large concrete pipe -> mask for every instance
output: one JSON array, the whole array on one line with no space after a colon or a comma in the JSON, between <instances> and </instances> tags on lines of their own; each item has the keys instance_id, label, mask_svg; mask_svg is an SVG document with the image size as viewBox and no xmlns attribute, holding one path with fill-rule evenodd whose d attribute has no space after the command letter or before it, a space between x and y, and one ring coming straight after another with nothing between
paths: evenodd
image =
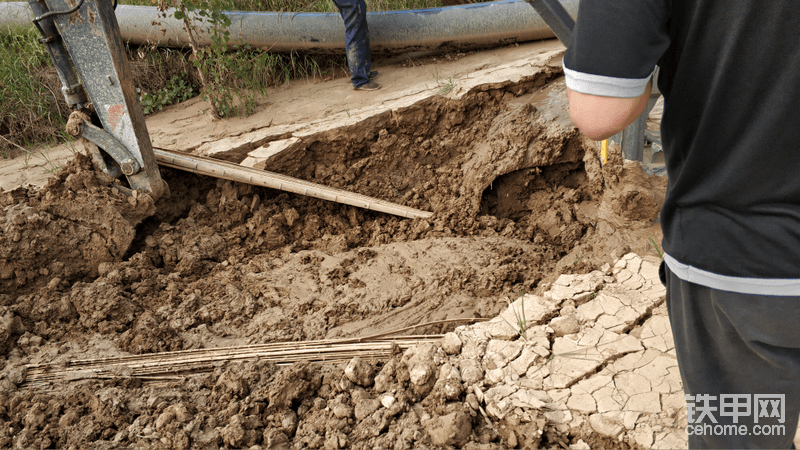
<instances>
[{"instance_id":1,"label":"large concrete pipe","mask_svg":"<svg viewBox=\"0 0 800 450\"><path fill-rule=\"evenodd\" d=\"M507 0L497 2L472 4L430 9L375 12L368 13L371 45L373 52L393 53L425 50L469 48L479 46L498 45L555 37L552 32L530 4L522 0ZM227 13L231 20L231 44L247 43L252 46L276 52L302 51L319 53L340 52L344 49L344 25L339 13L246 12L235 11ZM188 38L182 28L182 22L172 18L160 19L156 7L118 5L116 12L123 40L136 44L156 41L159 45L181 47L188 44ZM29 24L32 17L27 2L0 2L0 26L11 24ZM572 17L576 17L579 0L559 0ZM200 44L205 45L210 43L207 30L200 35ZM152 25L157 20L161 25Z\"/></svg>"}]
</instances>

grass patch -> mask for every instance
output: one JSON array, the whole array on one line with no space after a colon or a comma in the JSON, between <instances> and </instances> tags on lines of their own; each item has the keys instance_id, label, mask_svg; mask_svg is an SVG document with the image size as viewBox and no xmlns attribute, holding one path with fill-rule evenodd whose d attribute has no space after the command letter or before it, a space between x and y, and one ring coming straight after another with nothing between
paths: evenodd
<instances>
[{"instance_id":1,"label":"grass patch","mask_svg":"<svg viewBox=\"0 0 800 450\"><path fill-rule=\"evenodd\" d=\"M655 250L659 258L662 260L664 259L664 255L663 251L657 243L653 236L649 236L649 239L651 244Z\"/></svg>"},{"instance_id":2,"label":"grass patch","mask_svg":"<svg viewBox=\"0 0 800 450\"><path fill-rule=\"evenodd\" d=\"M214 72L201 75L191 60L189 51L148 46L128 48L133 78L146 114L155 112L170 104L177 103L201 92L214 103L214 112L221 117L251 114L257 110L258 99L267 95L267 88L298 79L329 79L349 76L344 51L337 55L275 54L243 46L215 54L211 66ZM61 86L45 46L38 42L40 35L33 26L0 28L0 138L0 157L14 157L24 150L40 144L55 145L69 139L63 129L70 112L60 91ZM338 12L332 0L231 0L234 10L257 11ZM368 11L419 9L442 6L442 0L367 0ZM121 0L120 4L155 6L159 0ZM202 76L213 76L213 91L203 89ZM452 88L452 82L444 81L443 89Z\"/></svg>"},{"instance_id":3,"label":"grass patch","mask_svg":"<svg viewBox=\"0 0 800 450\"><path fill-rule=\"evenodd\" d=\"M305 12L339 12L332 0L233 0L233 10L242 11L282 11ZM366 0L368 11L406 10L411 9L425 9L443 6L445 4L440 0ZM153 0L120 0L119 3L125 5L154 6Z\"/></svg>"},{"instance_id":4,"label":"grass patch","mask_svg":"<svg viewBox=\"0 0 800 450\"><path fill-rule=\"evenodd\" d=\"M69 111L60 91L60 85L45 47L37 42L40 36L37 30L31 27L0 27L0 134L7 139L0 140L0 156L6 158L15 156L19 150L14 144L24 147L39 142L53 144L67 138L64 128Z\"/></svg>"},{"instance_id":5,"label":"grass patch","mask_svg":"<svg viewBox=\"0 0 800 450\"><path fill-rule=\"evenodd\" d=\"M522 339L526 341L528 340L527 333L527 321L525 315L525 306L524 299L525 293L524 289L519 298L521 303L519 312L509 300L508 305L512 311L515 319L515 324L511 324L503 315L500 316Z\"/></svg>"},{"instance_id":6,"label":"grass patch","mask_svg":"<svg viewBox=\"0 0 800 450\"><path fill-rule=\"evenodd\" d=\"M433 76L436 83L438 91L440 95L445 95L449 93L454 90L455 86L455 82L452 76L446 78L439 75L438 70L436 70Z\"/></svg>"}]
</instances>

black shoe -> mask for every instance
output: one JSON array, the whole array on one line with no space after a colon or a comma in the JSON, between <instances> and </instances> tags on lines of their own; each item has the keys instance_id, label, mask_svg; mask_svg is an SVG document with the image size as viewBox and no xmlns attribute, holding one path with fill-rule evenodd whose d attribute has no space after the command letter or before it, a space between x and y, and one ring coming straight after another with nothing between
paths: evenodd
<instances>
[{"instance_id":1,"label":"black shoe","mask_svg":"<svg viewBox=\"0 0 800 450\"><path fill-rule=\"evenodd\" d=\"M374 71L370 71L368 75L368 78L371 79L377 78L379 76L379 72L376 70L372 70Z\"/></svg>"},{"instance_id":2,"label":"black shoe","mask_svg":"<svg viewBox=\"0 0 800 450\"><path fill-rule=\"evenodd\" d=\"M372 91L380 89L381 85L377 83L372 81L369 81L366 83L358 86L354 88L355 90Z\"/></svg>"}]
</instances>

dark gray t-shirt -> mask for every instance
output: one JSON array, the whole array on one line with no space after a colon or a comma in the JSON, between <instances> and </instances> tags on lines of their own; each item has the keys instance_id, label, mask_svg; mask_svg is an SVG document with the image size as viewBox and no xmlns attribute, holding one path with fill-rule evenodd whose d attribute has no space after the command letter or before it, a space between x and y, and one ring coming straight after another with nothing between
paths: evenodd
<instances>
[{"instance_id":1,"label":"dark gray t-shirt","mask_svg":"<svg viewBox=\"0 0 800 450\"><path fill-rule=\"evenodd\" d=\"M766 295L800 295L800 0L698 0L684 1L652 0L581 0L575 33L563 60L569 89L588 94L621 97L641 96L655 66L660 66L658 85L665 99L662 127L662 137L669 179L667 196L661 215L667 264L679 278L718 289Z\"/></svg>"}]
</instances>

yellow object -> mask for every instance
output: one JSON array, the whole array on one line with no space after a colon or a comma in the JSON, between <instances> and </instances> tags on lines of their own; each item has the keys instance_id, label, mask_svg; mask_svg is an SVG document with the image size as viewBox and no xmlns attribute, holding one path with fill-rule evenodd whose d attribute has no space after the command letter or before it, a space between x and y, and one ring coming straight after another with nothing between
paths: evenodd
<instances>
[{"instance_id":1,"label":"yellow object","mask_svg":"<svg viewBox=\"0 0 800 450\"><path fill-rule=\"evenodd\" d=\"M608 143L608 139L601 141L601 161L604 165L607 161Z\"/></svg>"}]
</instances>

